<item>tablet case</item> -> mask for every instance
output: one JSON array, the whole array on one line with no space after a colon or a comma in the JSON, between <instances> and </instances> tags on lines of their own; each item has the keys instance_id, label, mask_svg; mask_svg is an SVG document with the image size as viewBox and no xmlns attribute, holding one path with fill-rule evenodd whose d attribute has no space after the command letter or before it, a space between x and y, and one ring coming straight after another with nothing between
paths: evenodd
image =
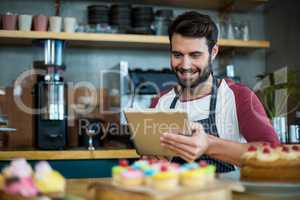
<instances>
[{"instance_id":1,"label":"tablet case","mask_svg":"<svg viewBox=\"0 0 300 200\"><path fill-rule=\"evenodd\" d=\"M182 111L177 111L173 109L161 111L154 109L144 109L139 111L132 109L128 109L124 111L125 117L127 121L130 133L137 152L140 155L146 155L169 156L175 156L175 153L165 148L161 147L160 142L160 135L165 132L173 132L177 130L182 130L185 135L191 135L189 128L189 123L187 113Z\"/></svg>"}]
</instances>

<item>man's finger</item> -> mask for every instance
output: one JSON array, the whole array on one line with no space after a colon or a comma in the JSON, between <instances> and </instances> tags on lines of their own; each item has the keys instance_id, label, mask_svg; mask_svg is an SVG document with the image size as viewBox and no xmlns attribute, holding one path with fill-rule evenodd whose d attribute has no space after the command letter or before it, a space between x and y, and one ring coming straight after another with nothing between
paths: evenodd
<instances>
[{"instance_id":1,"label":"man's finger","mask_svg":"<svg viewBox=\"0 0 300 200\"><path fill-rule=\"evenodd\" d=\"M200 133L195 133L196 135L190 136L192 137L188 136L180 135L172 133L163 133L161 137L161 141L173 141L177 143L184 144L192 147L196 147L196 146L195 142L194 137L199 134Z\"/></svg>"},{"instance_id":2,"label":"man's finger","mask_svg":"<svg viewBox=\"0 0 300 200\"><path fill-rule=\"evenodd\" d=\"M187 153L192 155L193 156L195 155L194 151L190 148L194 148L193 147L183 144L172 142L174 141L164 141L160 144L166 144L171 145L177 148L183 150L181 151L187 152Z\"/></svg>"},{"instance_id":3,"label":"man's finger","mask_svg":"<svg viewBox=\"0 0 300 200\"><path fill-rule=\"evenodd\" d=\"M193 159L193 157L188 153L184 151L179 148L176 147L172 145L166 144L161 145L165 148L169 149L177 154L185 160L188 161L192 161Z\"/></svg>"}]
</instances>

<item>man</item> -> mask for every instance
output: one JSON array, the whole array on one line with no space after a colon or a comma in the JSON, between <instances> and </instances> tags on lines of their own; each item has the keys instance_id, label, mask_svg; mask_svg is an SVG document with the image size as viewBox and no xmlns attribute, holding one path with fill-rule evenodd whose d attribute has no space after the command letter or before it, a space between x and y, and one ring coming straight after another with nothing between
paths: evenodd
<instances>
[{"instance_id":1,"label":"man","mask_svg":"<svg viewBox=\"0 0 300 200\"><path fill-rule=\"evenodd\" d=\"M263 107L259 100L251 90L244 86L225 79L221 80L217 80L213 75L212 70L212 64L218 53L219 49L217 45L218 31L216 26L209 16L200 14L196 12L186 12L175 19L169 28L169 35L171 55L171 66L178 79L178 85L170 90L162 93L152 101L151 107L161 109L166 108L186 110L192 123L191 127L193 135L191 137L170 133L164 133L161 138L161 145L166 148L176 152L181 159L175 158L178 162L202 159L217 166L217 172L228 172L235 169L234 165L240 165L239 160L242 154L247 151L249 146L265 142L276 144L280 143L266 115Z\"/></svg>"}]
</instances>

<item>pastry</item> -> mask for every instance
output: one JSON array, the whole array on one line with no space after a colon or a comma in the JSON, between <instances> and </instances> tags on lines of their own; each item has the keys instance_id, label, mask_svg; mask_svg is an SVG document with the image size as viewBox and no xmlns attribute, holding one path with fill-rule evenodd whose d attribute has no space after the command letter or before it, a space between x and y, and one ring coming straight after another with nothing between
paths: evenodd
<instances>
[{"instance_id":1,"label":"pastry","mask_svg":"<svg viewBox=\"0 0 300 200\"><path fill-rule=\"evenodd\" d=\"M39 161L41 162L37 163L35 167L34 182L41 194L55 198L63 197L64 195L65 190L66 186L66 181L64 177L57 171L52 169L48 162L44 161Z\"/></svg>"},{"instance_id":2,"label":"pastry","mask_svg":"<svg viewBox=\"0 0 300 200\"><path fill-rule=\"evenodd\" d=\"M258 146L250 146L247 152L242 156L241 161L242 164L241 169L241 180L253 181L290 182L300 182L300 145L281 145L277 146L265 144Z\"/></svg>"}]
</instances>

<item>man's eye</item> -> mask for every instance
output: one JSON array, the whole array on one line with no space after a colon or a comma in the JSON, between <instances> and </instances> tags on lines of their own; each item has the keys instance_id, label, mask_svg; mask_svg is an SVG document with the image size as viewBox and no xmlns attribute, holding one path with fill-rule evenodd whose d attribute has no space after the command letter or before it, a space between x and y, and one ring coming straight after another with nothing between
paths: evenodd
<instances>
[{"instance_id":1,"label":"man's eye","mask_svg":"<svg viewBox=\"0 0 300 200\"><path fill-rule=\"evenodd\" d=\"M190 54L191 58L196 59L201 57L201 54L197 53L195 54L191 54L191 56Z\"/></svg>"},{"instance_id":2,"label":"man's eye","mask_svg":"<svg viewBox=\"0 0 300 200\"><path fill-rule=\"evenodd\" d=\"M173 57L178 58L179 58L183 55L182 54L174 52L173 55Z\"/></svg>"}]
</instances>

